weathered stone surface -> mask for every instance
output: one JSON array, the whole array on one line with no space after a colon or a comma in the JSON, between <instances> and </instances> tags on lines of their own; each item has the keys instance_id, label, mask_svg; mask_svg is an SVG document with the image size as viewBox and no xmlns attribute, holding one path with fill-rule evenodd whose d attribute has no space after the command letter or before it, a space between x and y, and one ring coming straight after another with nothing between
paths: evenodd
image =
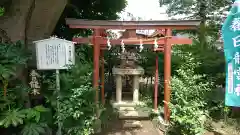
<instances>
[{"instance_id":1,"label":"weathered stone surface","mask_svg":"<svg viewBox=\"0 0 240 135\"><path fill-rule=\"evenodd\" d=\"M116 103L116 102L112 104L114 108L116 108L118 111L119 115L119 119L148 119L150 114L150 111L142 107L137 107L144 104L140 102L138 104L136 103L131 102L127 103L129 102Z\"/></svg>"},{"instance_id":2,"label":"weathered stone surface","mask_svg":"<svg viewBox=\"0 0 240 135\"><path fill-rule=\"evenodd\" d=\"M142 125L140 121L132 120L125 120L124 123L123 127L126 128L142 128Z\"/></svg>"},{"instance_id":3,"label":"weathered stone surface","mask_svg":"<svg viewBox=\"0 0 240 135\"><path fill-rule=\"evenodd\" d=\"M113 74L124 75L140 75L144 74L144 69L140 67L131 69L132 68L115 68L115 67L112 69L113 73Z\"/></svg>"}]
</instances>

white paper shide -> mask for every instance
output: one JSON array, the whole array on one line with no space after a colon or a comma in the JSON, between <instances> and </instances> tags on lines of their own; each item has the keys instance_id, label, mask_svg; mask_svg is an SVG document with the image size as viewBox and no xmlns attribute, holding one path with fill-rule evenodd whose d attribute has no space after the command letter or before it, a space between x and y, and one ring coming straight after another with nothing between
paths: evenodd
<instances>
[{"instance_id":1,"label":"white paper shide","mask_svg":"<svg viewBox=\"0 0 240 135\"><path fill-rule=\"evenodd\" d=\"M37 68L41 70L62 69L66 69L70 66L68 65L74 65L75 63L75 53L74 44L73 42L62 39L60 39L55 37L51 37L51 38L38 41L36 41L34 42L36 46L36 54L37 64Z\"/></svg>"}]
</instances>

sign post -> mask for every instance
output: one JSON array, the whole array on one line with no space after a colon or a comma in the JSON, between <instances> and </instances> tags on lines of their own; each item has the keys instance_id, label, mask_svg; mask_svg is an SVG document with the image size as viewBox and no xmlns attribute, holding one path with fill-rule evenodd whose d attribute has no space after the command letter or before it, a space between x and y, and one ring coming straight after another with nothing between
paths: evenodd
<instances>
[{"instance_id":1,"label":"sign post","mask_svg":"<svg viewBox=\"0 0 240 135\"><path fill-rule=\"evenodd\" d=\"M240 107L240 0L236 0L232 6L231 10L224 23L222 29L222 33L224 44L224 51L226 63L226 80L225 101L225 105L227 106L231 106Z\"/></svg>"},{"instance_id":2,"label":"sign post","mask_svg":"<svg viewBox=\"0 0 240 135\"><path fill-rule=\"evenodd\" d=\"M52 38L36 41L34 43L36 46L36 51L37 69L40 70L56 70L56 83L57 103L57 114L59 117L60 113L60 104L59 102L61 98L60 93L60 83L59 70L64 69L68 69L70 65L74 65L75 63L75 55L74 44L73 42L62 39L61 39L54 37L50 37ZM62 135L62 124L59 120L58 122L58 128L57 135Z\"/></svg>"},{"instance_id":3,"label":"sign post","mask_svg":"<svg viewBox=\"0 0 240 135\"><path fill-rule=\"evenodd\" d=\"M58 113L57 111L59 117L61 115L59 114L60 112L59 113L60 105L59 103L60 99L60 80L59 73L59 69L56 69L56 90L58 94L57 99L57 105ZM57 135L62 135L61 130L62 132L61 128L62 130L62 126L60 122L58 122L58 128Z\"/></svg>"}]
</instances>

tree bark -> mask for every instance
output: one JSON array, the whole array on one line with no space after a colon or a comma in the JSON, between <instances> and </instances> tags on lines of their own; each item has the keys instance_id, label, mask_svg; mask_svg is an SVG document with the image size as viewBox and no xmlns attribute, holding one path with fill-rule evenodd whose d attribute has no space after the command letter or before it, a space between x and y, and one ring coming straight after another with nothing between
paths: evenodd
<instances>
[{"instance_id":1,"label":"tree bark","mask_svg":"<svg viewBox=\"0 0 240 135\"><path fill-rule=\"evenodd\" d=\"M12 2L11 6L8 7L7 12L3 15L5 16L0 17L0 29L6 32L6 34L12 41L23 40L24 38L25 20L29 6L30 6L32 0L12 0Z\"/></svg>"},{"instance_id":2,"label":"tree bark","mask_svg":"<svg viewBox=\"0 0 240 135\"><path fill-rule=\"evenodd\" d=\"M199 34L199 38L202 49L206 48L207 46L206 31L206 25L207 15L206 17L207 13L206 14L207 7L206 5L207 1L205 0L201 0L199 4L199 13L198 13L200 17L200 25Z\"/></svg>"},{"instance_id":3,"label":"tree bark","mask_svg":"<svg viewBox=\"0 0 240 135\"><path fill-rule=\"evenodd\" d=\"M67 3L67 0L11 0L11 4L8 8L6 13L0 19L0 39L3 39L3 41L9 40L9 39L13 42L19 41L24 41L26 49L33 50L33 55L35 49L31 45L32 41L47 38L51 35ZM18 68L22 75L18 76L24 85L28 85L28 72L26 68ZM28 93L22 93L22 97L25 101L25 107L30 107L30 103ZM34 60L33 58L34 63L36 63Z\"/></svg>"},{"instance_id":4,"label":"tree bark","mask_svg":"<svg viewBox=\"0 0 240 135\"><path fill-rule=\"evenodd\" d=\"M49 37L52 33L67 3L67 0L18 0L12 0L12 3L8 11L4 16L0 17L0 29L4 30L7 34L10 39L14 42L19 40L24 41L26 37L24 36L26 35L29 42ZM30 10L33 5L32 6L32 2L34 1L34 9Z\"/></svg>"}]
</instances>

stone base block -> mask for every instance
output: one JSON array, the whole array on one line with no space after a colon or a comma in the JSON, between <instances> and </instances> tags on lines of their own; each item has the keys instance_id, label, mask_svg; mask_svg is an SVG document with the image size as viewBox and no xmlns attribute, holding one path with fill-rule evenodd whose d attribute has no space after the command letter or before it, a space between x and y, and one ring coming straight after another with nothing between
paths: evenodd
<instances>
[{"instance_id":1,"label":"stone base block","mask_svg":"<svg viewBox=\"0 0 240 135\"><path fill-rule=\"evenodd\" d=\"M142 124L140 121L130 120L125 120L123 126L125 128L142 128L143 125Z\"/></svg>"},{"instance_id":2,"label":"stone base block","mask_svg":"<svg viewBox=\"0 0 240 135\"><path fill-rule=\"evenodd\" d=\"M117 101L112 101L111 103L114 108L119 109L119 107L133 107L144 106L144 103L143 102L139 102L127 101L115 102Z\"/></svg>"},{"instance_id":3,"label":"stone base block","mask_svg":"<svg viewBox=\"0 0 240 135\"><path fill-rule=\"evenodd\" d=\"M126 102L117 103L115 102L112 104L114 108L116 108L118 111L120 120L121 119L148 119L150 115L150 111L147 110L143 108L139 107L137 107L143 105L142 101L137 103L129 102L124 101Z\"/></svg>"},{"instance_id":4,"label":"stone base block","mask_svg":"<svg viewBox=\"0 0 240 135\"><path fill-rule=\"evenodd\" d=\"M132 110L128 109L129 110L125 109L121 109L124 107L120 107L122 108L119 110L119 118L122 119L141 119L139 118L144 119L148 119L150 114L147 112L146 112L139 110L134 110L134 108L130 109Z\"/></svg>"},{"instance_id":5,"label":"stone base block","mask_svg":"<svg viewBox=\"0 0 240 135\"><path fill-rule=\"evenodd\" d=\"M138 112L134 110L119 110L119 118L122 119L126 119L133 118L131 119L135 118L138 118L139 116Z\"/></svg>"}]
</instances>

